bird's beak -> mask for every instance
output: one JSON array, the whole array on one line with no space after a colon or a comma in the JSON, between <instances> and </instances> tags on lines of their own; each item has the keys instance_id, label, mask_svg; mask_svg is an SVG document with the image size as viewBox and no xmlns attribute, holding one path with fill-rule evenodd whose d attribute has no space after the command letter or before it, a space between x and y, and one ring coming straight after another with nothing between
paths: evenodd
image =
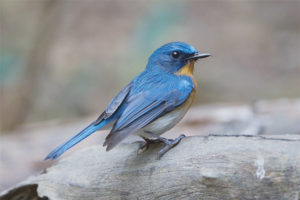
<instances>
[{"instance_id":1,"label":"bird's beak","mask_svg":"<svg viewBox=\"0 0 300 200\"><path fill-rule=\"evenodd\" d=\"M197 53L199 52L196 53L193 55L185 59L186 60L194 60L195 61L199 59L205 58L211 56L211 54L205 53Z\"/></svg>"}]
</instances>

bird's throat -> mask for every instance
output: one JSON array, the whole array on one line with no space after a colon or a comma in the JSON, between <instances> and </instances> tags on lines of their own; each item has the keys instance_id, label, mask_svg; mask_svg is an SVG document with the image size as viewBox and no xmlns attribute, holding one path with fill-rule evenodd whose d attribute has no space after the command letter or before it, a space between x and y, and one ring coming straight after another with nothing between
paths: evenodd
<instances>
[{"instance_id":1,"label":"bird's throat","mask_svg":"<svg viewBox=\"0 0 300 200\"><path fill-rule=\"evenodd\" d=\"M195 61L187 61L189 62L178 71L175 74L178 76L187 76L191 77L192 81L193 79L194 87L197 87L197 83L194 77L194 65Z\"/></svg>"},{"instance_id":2,"label":"bird's throat","mask_svg":"<svg viewBox=\"0 0 300 200\"><path fill-rule=\"evenodd\" d=\"M178 71L175 74L180 76L185 75L183 76L188 76L192 77L194 72L194 65L195 61L187 61L189 62Z\"/></svg>"}]
</instances>

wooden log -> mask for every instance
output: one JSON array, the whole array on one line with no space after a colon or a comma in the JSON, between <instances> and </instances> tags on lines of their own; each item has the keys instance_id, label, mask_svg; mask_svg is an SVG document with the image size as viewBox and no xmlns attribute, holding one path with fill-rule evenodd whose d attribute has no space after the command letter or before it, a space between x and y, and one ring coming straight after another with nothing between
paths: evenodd
<instances>
[{"instance_id":1,"label":"wooden log","mask_svg":"<svg viewBox=\"0 0 300 200\"><path fill-rule=\"evenodd\" d=\"M47 199L54 200L58 199L65 200L124 199L202 199L210 200L219 199L281 199L300 199L300 135L281 135L255 136L251 135L235 136L216 136L200 136L184 138L176 147L172 149L159 160L156 159L156 154L162 144L153 144L148 151L137 155L137 150L141 143L123 144L109 152L105 152L104 148L99 146L88 147L60 160L56 164L37 176L31 177L13 188L3 192L0 196L0 200L9 199Z\"/></svg>"},{"instance_id":2,"label":"wooden log","mask_svg":"<svg viewBox=\"0 0 300 200\"><path fill-rule=\"evenodd\" d=\"M205 136L210 134L221 135L265 135L300 134L300 99L280 99L272 101L260 101L256 102L251 106L244 104L218 104L204 105L197 107L193 107L179 124L162 136L168 138L174 138L183 133L189 136L195 135ZM72 137L76 133L97 117L96 115L85 119L81 119L69 122L59 120L55 121L44 122L24 127L16 132L0 136L0 149L6 149L5 156L0 156L0 193L23 180L30 175L35 174L49 166L52 163L43 162L43 159L54 147ZM104 131L99 131L86 139L64 154L65 157L84 147L103 144L105 138L108 133ZM141 138L135 137L129 137L126 142L133 142Z\"/></svg>"}]
</instances>

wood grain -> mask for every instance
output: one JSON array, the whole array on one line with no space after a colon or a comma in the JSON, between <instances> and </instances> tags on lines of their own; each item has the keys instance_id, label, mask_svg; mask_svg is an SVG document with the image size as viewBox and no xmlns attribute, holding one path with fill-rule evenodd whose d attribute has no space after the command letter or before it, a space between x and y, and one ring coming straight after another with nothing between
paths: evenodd
<instances>
[{"instance_id":1,"label":"wood grain","mask_svg":"<svg viewBox=\"0 0 300 200\"><path fill-rule=\"evenodd\" d=\"M38 176L31 177L13 188L2 193L0 199L38 199L37 194L41 198L70 200L115 199L224 199L299 199L300 189L300 135L279 135L257 136L250 135L238 136L217 136L200 136L184 138L178 146L171 150L160 160L156 160L156 152L161 148L160 144L152 145L148 151L138 155L136 151L141 143L123 144L108 153L99 146L94 146L83 149L66 158L60 160L54 165Z\"/></svg>"}]
</instances>

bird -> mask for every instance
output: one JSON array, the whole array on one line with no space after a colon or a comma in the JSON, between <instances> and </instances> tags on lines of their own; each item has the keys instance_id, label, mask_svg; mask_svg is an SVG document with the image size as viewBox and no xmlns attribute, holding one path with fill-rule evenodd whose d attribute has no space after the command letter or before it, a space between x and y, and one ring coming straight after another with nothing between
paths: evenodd
<instances>
[{"instance_id":1,"label":"bird","mask_svg":"<svg viewBox=\"0 0 300 200\"><path fill-rule=\"evenodd\" d=\"M162 157L165 153L178 144L185 135L183 134L172 140L160 136L176 125L184 116L195 99L197 84L194 74L194 65L196 61L203 58L210 57L210 53L200 53L192 46L184 42L171 42L163 45L157 49L150 55L145 70L138 75L115 96L100 116L81 131L73 137L53 150L44 160L54 160L59 157L66 151L96 131L101 130L110 129L109 133L106 137L103 145L108 152L130 135L136 135L141 137L145 142L139 147L138 151L142 152L148 149L150 144L156 142L162 142L164 145L157 155L158 159Z\"/></svg>"}]
</instances>

